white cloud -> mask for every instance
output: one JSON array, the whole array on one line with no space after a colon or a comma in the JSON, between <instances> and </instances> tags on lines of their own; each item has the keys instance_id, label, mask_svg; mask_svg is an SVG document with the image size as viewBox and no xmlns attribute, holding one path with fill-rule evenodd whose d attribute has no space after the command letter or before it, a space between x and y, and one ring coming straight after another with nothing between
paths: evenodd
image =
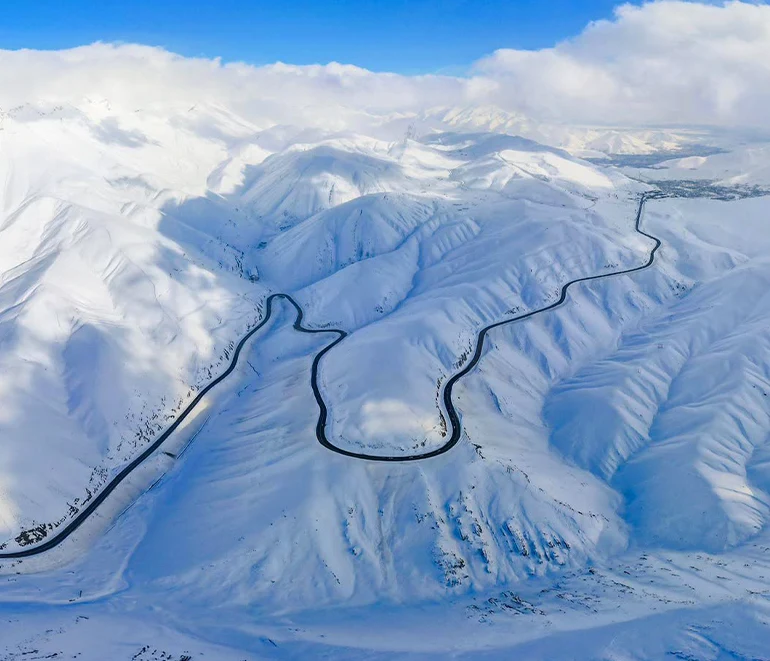
<instances>
[{"instance_id":1,"label":"white cloud","mask_svg":"<svg viewBox=\"0 0 770 661\"><path fill-rule=\"evenodd\" d=\"M767 109L770 98L770 6L731 1L721 5L674 1L660 1L639 6L623 5L616 10L613 20L592 23L579 36L549 49L534 51L500 50L476 64L476 71L498 83L496 98L501 107L514 107L539 117L568 121L637 124L664 123L745 124L767 126L770 122Z\"/></svg>"},{"instance_id":2,"label":"white cloud","mask_svg":"<svg viewBox=\"0 0 770 661\"><path fill-rule=\"evenodd\" d=\"M415 77L370 72L353 66L336 64L307 66L278 64L262 67L177 56L160 49L142 46L97 44L65 51L0 51L0 108L26 102L78 101L84 97L109 99L112 104L127 109L161 107L181 108L200 102L221 103L257 123L294 123L356 130L372 120L370 116L423 110L430 107L494 104L506 110L524 112L537 120L631 125L660 124L770 125L770 6L739 2L710 4L664 0L639 6L622 5L611 20L592 23L578 37L539 51L500 50L473 65L471 79L431 75Z\"/></svg>"},{"instance_id":3,"label":"white cloud","mask_svg":"<svg viewBox=\"0 0 770 661\"><path fill-rule=\"evenodd\" d=\"M218 60L181 57L158 48L136 45L94 44L65 51L0 51L0 107L5 109L26 102L77 102L84 98L109 100L111 106L129 110L161 107L182 109L201 102L220 104L254 121L305 124L354 128L358 117L419 109L429 105L448 105L468 103L469 80L436 76L410 77L384 73L375 73L353 66L334 63L326 65L294 66L280 63L259 67L238 63L223 64Z\"/></svg>"}]
</instances>

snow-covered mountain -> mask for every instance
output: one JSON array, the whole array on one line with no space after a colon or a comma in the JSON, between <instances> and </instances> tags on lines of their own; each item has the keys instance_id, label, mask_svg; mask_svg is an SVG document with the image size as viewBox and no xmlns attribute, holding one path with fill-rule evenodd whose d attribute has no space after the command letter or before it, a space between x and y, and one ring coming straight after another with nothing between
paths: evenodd
<instances>
[{"instance_id":1,"label":"snow-covered mountain","mask_svg":"<svg viewBox=\"0 0 770 661\"><path fill-rule=\"evenodd\" d=\"M557 124L536 120L523 114L503 110L499 107L474 105L469 107L438 107L418 112L397 114L375 123L372 130L386 136L399 132L404 132L411 137L426 136L436 131L471 132L486 132L520 136L534 140L546 145L567 149L573 153L588 157L600 158L609 155L648 155L664 152L676 152L695 145L708 144L718 144L735 139L728 136L721 136L705 129L679 128L638 128L603 126L578 126L571 124Z\"/></svg>"},{"instance_id":2,"label":"snow-covered mountain","mask_svg":"<svg viewBox=\"0 0 770 661\"><path fill-rule=\"evenodd\" d=\"M764 555L770 506L767 441L770 437L770 247L760 145L633 169L579 156L674 151L697 140L697 132L545 127L487 108L379 114L352 131L246 117L220 103L134 108L91 97L3 108L0 135L0 390L0 536L3 554L34 548L53 538L230 363L238 340L264 318L269 294L289 293L303 310L305 327L348 332L318 365L318 387L328 408L327 438L343 451L407 458L443 447L450 431L441 393L451 377L469 363L481 328L555 303L565 283L646 265L655 242L634 228L642 192L663 189L668 197L646 201L641 228L663 242L651 268L573 285L564 306L490 331L479 364L453 390L464 433L452 451L427 461L387 463L354 459L331 452L316 441L318 407L311 388L312 358L337 336L296 332L294 308L284 299L246 345L233 373L204 399L199 415L105 501L93 518L58 548L28 559L2 561L0 647L4 655L85 653L100 658L258 658L448 658L607 658L614 648L652 659L682 651L682 658L747 658L767 640ZM731 639L728 623L710 635L715 619L750 621L741 640Z\"/></svg>"}]
</instances>

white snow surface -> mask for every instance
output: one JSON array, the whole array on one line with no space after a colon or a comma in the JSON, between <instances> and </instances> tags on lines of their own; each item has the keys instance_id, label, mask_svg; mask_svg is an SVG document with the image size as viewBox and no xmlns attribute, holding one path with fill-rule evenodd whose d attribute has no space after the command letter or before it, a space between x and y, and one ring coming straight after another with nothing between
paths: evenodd
<instances>
[{"instance_id":1,"label":"white snow surface","mask_svg":"<svg viewBox=\"0 0 770 661\"><path fill-rule=\"evenodd\" d=\"M330 453L314 437L318 411L310 386L311 359L335 336L297 334L291 305L276 301L274 318L250 340L234 373L208 399L193 429L107 501L94 522L51 554L0 564L0 658L161 659L508 659L762 658L770 646L767 518L770 514L770 199L757 197L742 200L668 199L648 201L642 226L663 241L653 268L575 286L563 307L490 332L480 365L454 388L465 434L453 450L435 459L410 463L372 463ZM633 230L639 194L650 187L612 167L592 164L561 148L510 134L513 124L488 109L431 111L418 118L383 118L369 134L252 123L217 103L126 112L101 99L62 105L31 104L4 110L0 138L0 392L0 533L6 552L36 544L63 526L104 483L156 437L202 386L227 366L234 345L262 316L268 293L289 292L305 310L305 325L350 333L321 363L319 384L329 409L328 438L343 450L403 456L442 447L448 430L439 401L442 384L468 360L481 327L550 304L566 281L644 265L654 244ZM761 183L762 145L663 165L674 179L714 179L724 184ZM676 148L675 132L601 133L566 129L556 143L575 151L636 152Z\"/></svg>"},{"instance_id":2,"label":"white snow surface","mask_svg":"<svg viewBox=\"0 0 770 661\"><path fill-rule=\"evenodd\" d=\"M761 185L766 186L770 184L770 145L766 142L754 142L747 144L737 145L723 152L704 156L691 156L667 160L660 164L653 170L643 170L637 174L659 180L675 179L696 180L707 180L720 184Z\"/></svg>"}]
</instances>

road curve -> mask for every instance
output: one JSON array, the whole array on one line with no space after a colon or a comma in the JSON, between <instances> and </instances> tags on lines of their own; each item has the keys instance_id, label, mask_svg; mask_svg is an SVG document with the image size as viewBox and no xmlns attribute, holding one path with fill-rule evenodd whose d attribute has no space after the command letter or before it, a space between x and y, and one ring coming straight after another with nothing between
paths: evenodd
<instances>
[{"instance_id":1,"label":"road curve","mask_svg":"<svg viewBox=\"0 0 770 661\"><path fill-rule=\"evenodd\" d=\"M178 417L157 439L107 483L99 493L66 525L44 542L18 551L0 552L0 560L20 559L41 554L58 546L73 534L132 472L149 458L171 435L196 408L205 395L230 375L236 367L242 350L251 337L266 325L272 315L274 301L281 297L293 306L297 313L293 328L299 332L311 334L333 333L338 337L315 355L311 369L311 387L319 409L316 433L317 441L328 450L350 458L381 462L403 462L424 460L444 454L453 448L460 439L462 429L459 416L452 400L453 386L477 366L482 354L484 341L489 331L504 325L519 322L558 307L565 302L569 288L580 283L633 273L650 267L661 244L658 238L641 230L640 225L646 200L658 196L654 193L644 193L640 199L635 222L635 231L655 242L648 259L643 265L623 270L575 279L562 286L559 298L553 303L533 311L488 325L478 332L475 352L466 365L446 382L443 391L443 402L449 421L451 432L449 439L440 447L424 453L404 456L383 456L351 451L333 445L326 436L328 409L318 386L319 365L322 358L348 335L347 331L336 329L313 329L302 326L304 314L302 309L290 295L279 293L270 295L266 300L265 314L260 322L238 342L229 365L221 374L204 387Z\"/></svg>"},{"instance_id":2,"label":"road curve","mask_svg":"<svg viewBox=\"0 0 770 661\"><path fill-rule=\"evenodd\" d=\"M593 276L587 276L569 281L562 286L559 298L553 303L541 308L491 324L481 329L477 334L475 353L460 371L453 375L445 384L442 398L451 430L450 438L442 446L427 452L405 456L382 456L350 451L333 445L326 436L327 408L318 387L318 371L320 360L348 334L343 331L337 331L341 336L317 354L313 362L311 376L311 384L319 409L319 416L316 428L316 439L328 450L352 458L383 462L403 462L424 460L444 454L453 448L459 441L462 431L459 416L452 400L452 391L457 382L474 369L482 356L484 341L489 331L504 325L522 321L542 313L550 311L560 306L565 302L569 289L574 285L585 282L634 273L648 268L653 265L656 253L661 245L660 239L642 230L640 226L646 201L661 196L657 192L643 193L640 199L635 220L635 231L654 242L647 261L639 266ZM298 325L301 320L301 311L293 299L292 302L298 311L298 320L294 327L305 332Z\"/></svg>"},{"instance_id":3,"label":"road curve","mask_svg":"<svg viewBox=\"0 0 770 661\"><path fill-rule=\"evenodd\" d=\"M230 363L224 372L207 384L164 432L138 456L128 464L111 480L103 488L69 523L46 541L32 547L17 551L7 552L0 552L0 560L23 558L39 554L58 546L77 530L86 520L123 481L138 467L148 459L178 428L181 424L196 408L205 395L230 375L237 365L240 354L246 342L268 322L272 315L272 304L275 299L281 297L288 299L299 312L294 327L305 332L328 332L300 328L303 313L296 302L287 295L281 294L273 294L266 301L266 313L261 321L242 338L236 346Z\"/></svg>"}]
</instances>

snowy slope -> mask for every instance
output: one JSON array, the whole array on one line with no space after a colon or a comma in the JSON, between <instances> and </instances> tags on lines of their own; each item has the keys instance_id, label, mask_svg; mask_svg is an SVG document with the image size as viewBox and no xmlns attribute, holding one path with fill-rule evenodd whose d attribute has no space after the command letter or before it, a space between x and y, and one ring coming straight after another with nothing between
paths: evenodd
<instances>
[{"instance_id":1,"label":"snowy slope","mask_svg":"<svg viewBox=\"0 0 770 661\"><path fill-rule=\"evenodd\" d=\"M217 229L200 230L193 255L172 238L180 232L191 235L193 221L174 212L178 200L205 189L206 173L180 164L192 154L213 164L221 157L215 145L191 135L175 156L161 141L179 142L179 133L168 125L154 126L156 137L151 138L106 119L100 122L82 112L54 109L32 118L20 110L6 115L0 142L2 181L2 274L0 278L3 390L6 407L2 422L3 472L0 506L3 541L35 528L20 541L45 536L48 524L61 523L105 482L111 471L156 434L222 362L227 345L256 317L257 289L235 274L238 253L216 237ZM100 134L95 127L111 126L112 135Z\"/></svg>"},{"instance_id":2,"label":"snowy slope","mask_svg":"<svg viewBox=\"0 0 770 661\"><path fill-rule=\"evenodd\" d=\"M445 432L436 400L441 383L467 356L475 333L484 324L502 318L509 310L537 307L571 276L590 274L620 263L631 263L644 247L626 220L633 211L633 183L607 176L567 155L530 142L496 136L472 134L418 143L409 141L377 156L381 172L402 171L403 182L399 193L372 193L316 214L265 245L258 262L261 274L284 290L294 291L310 318L355 332L322 365L322 385L332 407L331 433L340 447L401 450L440 445ZM515 258L499 246L521 245ZM372 366L362 370L350 370L349 364Z\"/></svg>"},{"instance_id":3,"label":"snowy slope","mask_svg":"<svg viewBox=\"0 0 770 661\"><path fill-rule=\"evenodd\" d=\"M443 380L466 358L475 331L511 311L541 305L564 280L635 261L645 247L626 222L640 186L538 143L498 134L437 134L420 141L387 142L354 134L329 134L269 126L263 130L219 106L198 104L188 108L124 110L104 100L85 99L77 104L25 104L3 112L4 222L3 308L7 350L3 354L7 411L4 430L7 476L3 485L3 533L7 550L36 543L72 517L121 466L149 443L208 379L224 366L233 343L254 320L267 290L293 292L312 321L356 331L323 363L321 381L332 411L329 430L338 446L400 451L440 444L447 430L435 398ZM515 243L521 252L514 261L503 247ZM368 367L353 372L350 363Z\"/></svg>"},{"instance_id":4,"label":"snowy slope","mask_svg":"<svg viewBox=\"0 0 770 661\"><path fill-rule=\"evenodd\" d=\"M655 658L680 652L692 658L758 657L768 636L766 617L766 520L770 512L770 344L768 197L735 200L669 199L648 201L642 226L664 242L652 269L575 286L563 307L490 332L481 362L454 390L465 433L454 450L431 461L387 464L350 459L327 451L315 439L318 409L309 384L312 357L336 336L299 334L292 327L296 311L284 301L248 344L235 371L207 402L197 434L183 453L166 455L105 506L100 521L50 555L0 566L0 651L6 655L79 653L89 658L385 658L412 653L413 658L564 658ZM447 433L440 388L468 360L481 327L552 303L566 281L632 268L647 262L653 242L633 230L639 195L650 187L611 167L588 163L557 147L506 133L512 126L490 111L433 113L422 129L408 132L391 116L376 117L369 134L255 122L217 104L125 110L103 100L79 100L69 105L32 104L4 110L0 144L3 191L0 224L0 388L6 405L0 418L0 522L4 551L33 546L73 516L87 498L148 444L192 396L228 363L234 343L263 315L268 293L290 292L303 308L307 327L344 329L350 334L320 361L319 385L329 409L328 438L342 449L402 457L442 446ZM671 149L670 134L594 134L563 128L574 140L547 140L574 149ZM746 160L727 160L722 184L744 183ZM729 635L730 622L748 622L741 640ZM686 162L665 166L679 180Z\"/></svg>"},{"instance_id":5,"label":"snowy slope","mask_svg":"<svg viewBox=\"0 0 770 661\"><path fill-rule=\"evenodd\" d=\"M770 165L768 165L768 155L770 151L770 145L762 142L736 146L723 153L706 156L692 156L684 158L668 160L660 164L654 169L644 169L636 172L637 176L658 180L678 179L689 180L707 180L719 184L762 185L767 186L770 182Z\"/></svg>"},{"instance_id":6,"label":"snowy slope","mask_svg":"<svg viewBox=\"0 0 770 661\"><path fill-rule=\"evenodd\" d=\"M719 142L718 137L706 129L679 129L581 126L547 123L524 115L503 110L495 106L471 106L467 107L445 107L433 108L419 113L403 114L388 121L378 130L405 131L412 137L429 135L432 131L481 132L520 136L582 155L600 156L604 154L623 155L636 155L675 151L694 144Z\"/></svg>"}]
</instances>

